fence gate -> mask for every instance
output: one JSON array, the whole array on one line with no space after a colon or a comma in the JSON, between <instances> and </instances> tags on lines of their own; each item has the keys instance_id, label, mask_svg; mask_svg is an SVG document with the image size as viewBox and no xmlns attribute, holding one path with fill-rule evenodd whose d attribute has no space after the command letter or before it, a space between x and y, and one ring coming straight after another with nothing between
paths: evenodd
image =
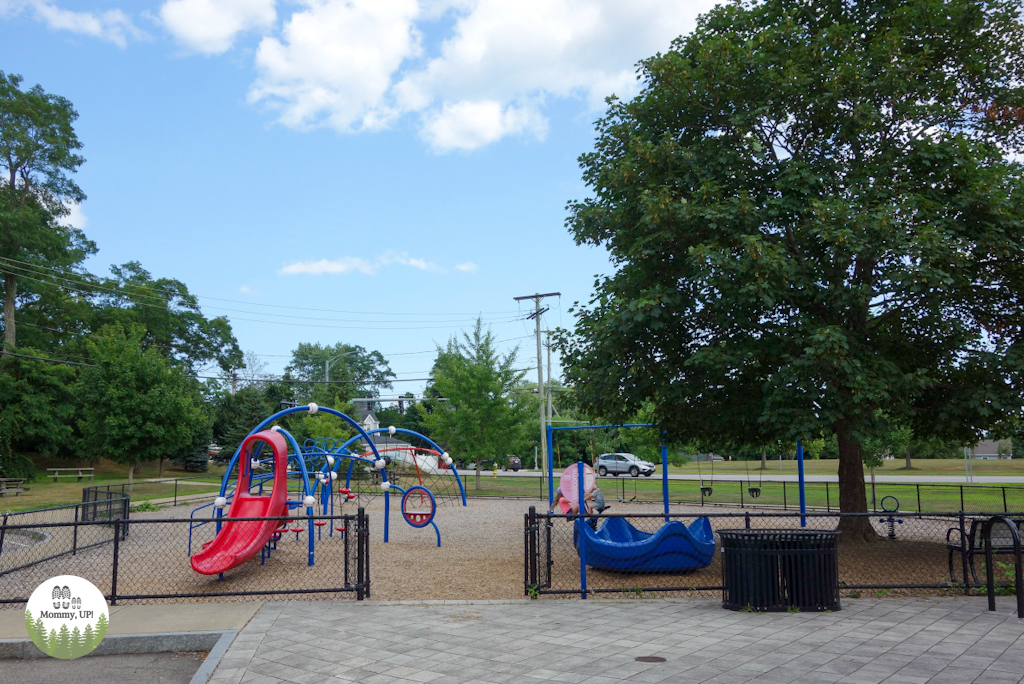
<instances>
[{"instance_id":1,"label":"fence gate","mask_svg":"<svg viewBox=\"0 0 1024 684\"><path fill-rule=\"evenodd\" d=\"M525 560L524 575L524 592L528 595L551 587L551 567L553 563L551 556L551 531L553 524L550 518L546 516L537 516L535 507L531 506L528 513L524 517L524 556Z\"/></svg>"}]
</instances>

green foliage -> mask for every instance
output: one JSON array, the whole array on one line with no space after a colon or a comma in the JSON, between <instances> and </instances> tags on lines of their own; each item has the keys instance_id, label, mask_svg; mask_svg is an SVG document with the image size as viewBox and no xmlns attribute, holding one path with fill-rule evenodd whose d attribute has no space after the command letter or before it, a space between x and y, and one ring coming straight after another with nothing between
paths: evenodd
<instances>
[{"instance_id":1,"label":"green foliage","mask_svg":"<svg viewBox=\"0 0 1024 684\"><path fill-rule=\"evenodd\" d=\"M478 318L472 334L463 334L462 341L452 337L445 348L440 348L434 365L432 390L449 400L439 404L423 419L434 439L446 447L454 459L461 461L472 459L477 465L477 489L479 485L480 462L485 459L504 458L508 444L515 440L525 421L521 406L512 400L511 393L524 375L515 369L517 349L501 357L496 351L493 332L482 330L482 321Z\"/></svg>"},{"instance_id":2,"label":"green foliage","mask_svg":"<svg viewBox=\"0 0 1024 684\"><path fill-rule=\"evenodd\" d=\"M689 463L691 459L687 456L678 452L669 451L668 456L668 464L675 467L682 467Z\"/></svg>"},{"instance_id":3,"label":"green foliage","mask_svg":"<svg viewBox=\"0 0 1024 684\"><path fill-rule=\"evenodd\" d=\"M69 204L84 201L85 195L70 177L85 160L76 153L81 147L73 127L77 114L68 99L47 93L38 85L26 91L21 90L22 76L0 72L0 269L4 274L5 316L14 317L17 279L19 275L37 275L31 270L33 265L64 267L79 263L96 248L80 231L62 225L56 220L69 212ZM16 345L14 320L5 321L5 344Z\"/></svg>"},{"instance_id":4,"label":"green foliage","mask_svg":"<svg viewBox=\"0 0 1024 684\"><path fill-rule=\"evenodd\" d=\"M1024 167L1007 157L1024 151L1024 129L1016 113L1024 103L1024 35L1017 2L976 0L827 3L771 0L718 6L700 19L695 31L641 64L642 93L629 103L610 99L594 151L579 158L592 197L570 204L569 227L578 243L606 247L618 271L598 282L590 304L576 309L576 332L560 336L567 376L587 409L621 420L651 402L670 440L702 439L755 444L838 435L842 511L865 511L861 446L878 431L879 409L919 434L966 441L1021 411L1019 379L1024 372L1020 321L1024 319Z\"/></svg>"},{"instance_id":5,"label":"green foliage","mask_svg":"<svg viewBox=\"0 0 1024 684\"><path fill-rule=\"evenodd\" d=\"M5 356L0 359L0 442L7 436L14 451L34 451L51 455L66 456L73 452L72 446L75 440L74 421L76 414L76 399L73 392L76 375L72 367L26 358ZM20 349L19 353L29 356L37 356L32 350Z\"/></svg>"},{"instance_id":6,"label":"green foliage","mask_svg":"<svg viewBox=\"0 0 1024 684\"><path fill-rule=\"evenodd\" d=\"M76 390L81 402L79 423L85 453L105 457L129 466L129 480L136 464L178 454L192 445L196 435L208 429L208 420L200 405L201 400L197 383L186 375L180 367L169 364L162 354L153 348L143 351L144 329L134 325L126 331L117 324L106 327L89 342L90 355L96 365L83 370Z\"/></svg>"},{"instance_id":7,"label":"green foliage","mask_svg":"<svg viewBox=\"0 0 1024 684\"><path fill-rule=\"evenodd\" d=\"M160 507L150 502L147 501L136 504L130 505L129 510L131 512L155 512L161 510Z\"/></svg>"},{"instance_id":8,"label":"green foliage","mask_svg":"<svg viewBox=\"0 0 1024 684\"><path fill-rule=\"evenodd\" d=\"M187 472L207 472L209 468L209 458L205 448L190 452L183 456L176 458L175 461L181 468Z\"/></svg>"},{"instance_id":9,"label":"green foliage","mask_svg":"<svg viewBox=\"0 0 1024 684\"><path fill-rule=\"evenodd\" d=\"M329 380L333 382L344 382L344 384L332 385L327 390L331 398L339 394L346 402L354 397L377 396L381 390L391 388L391 381L395 376L384 357L377 351L368 352L362 346L339 343L332 345L321 345L317 343L300 343L292 353L292 358L285 370L290 376L310 383L295 385L295 395L302 402L315 401L314 393L318 386L311 383L325 380L325 363L330 359ZM321 390L327 389L320 385Z\"/></svg>"}]
</instances>

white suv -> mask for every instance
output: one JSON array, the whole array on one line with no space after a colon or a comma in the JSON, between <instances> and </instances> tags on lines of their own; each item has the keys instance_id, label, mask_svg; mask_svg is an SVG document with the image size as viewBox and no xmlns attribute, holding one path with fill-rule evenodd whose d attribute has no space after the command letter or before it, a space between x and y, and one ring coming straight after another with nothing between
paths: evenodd
<instances>
[{"instance_id":1,"label":"white suv","mask_svg":"<svg viewBox=\"0 0 1024 684\"><path fill-rule=\"evenodd\" d=\"M656 466L650 462L644 461L630 453L607 453L599 456L596 463L599 476L626 474L637 477L641 474L648 477L655 472Z\"/></svg>"}]
</instances>

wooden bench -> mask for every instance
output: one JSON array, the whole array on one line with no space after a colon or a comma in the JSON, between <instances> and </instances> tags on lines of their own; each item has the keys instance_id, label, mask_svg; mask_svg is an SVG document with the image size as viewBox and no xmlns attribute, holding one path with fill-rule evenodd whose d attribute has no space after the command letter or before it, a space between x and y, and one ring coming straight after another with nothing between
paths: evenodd
<instances>
[{"instance_id":1,"label":"wooden bench","mask_svg":"<svg viewBox=\"0 0 1024 684\"><path fill-rule=\"evenodd\" d=\"M949 528L946 535L951 582L957 583L954 562L954 554L966 555L966 564L975 586L985 586L978 578L975 566L975 557L985 558L984 544L981 538L981 528L989 518L973 518L967 536L966 543L961 543L959 526ZM996 524L992 530L992 549L993 555L1013 555L1014 551L1011 534L1004 524ZM1013 519L1012 522L1016 525L1022 538L1024 538L1024 519ZM965 577L965 586L972 587L971 578ZM956 540L952 538L955 531Z\"/></svg>"},{"instance_id":2,"label":"wooden bench","mask_svg":"<svg viewBox=\"0 0 1024 684\"><path fill-rule=\"evenodd\" d=\"M7 493L14 493L16 496L26 489L22 486L25 481L24 479L12 478L0 478L0 497L6 496Z\"/></svg>"},{"instance_id":3,"label":"wooden bench","mask_svg":"<svg viewBox=\"0 0 1024 684\"><path fill-rule=\"evenodd\" d=\"M88 477L89 480L93 480L94 468L90 467L71 467L67 468L47 468L50 473L47 477L53 477L55 484L60 477L77 477L77 481L81 481L84 477Z\"/></svg>"}]
</instances>

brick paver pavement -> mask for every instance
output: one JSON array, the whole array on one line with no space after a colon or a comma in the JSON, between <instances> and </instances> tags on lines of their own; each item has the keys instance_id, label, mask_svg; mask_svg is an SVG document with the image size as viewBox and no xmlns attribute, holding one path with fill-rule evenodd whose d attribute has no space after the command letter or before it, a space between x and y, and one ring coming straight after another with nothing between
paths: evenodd
<instances>
[{"instance_id":1,"label":"brick paver pavement","mask_svg":"<svg viewBox=\"0 0 1024 684\"><path fill-rule=\"evenodd\" d=\"M726 611L716 601L679 599L659 600L556 600L414 604L331 602L274 602L266 604L240 633L214 673L211 684L280 682L385 684L390 682L487 683L549 681L590 684L684 682L785 684L789 682L871 684L1024 683L1024 620L1017 620L1011 601L1000 599L998 612L988 612L983 598L844 599L843 610L832 613L757 614ZM637 662L641 656L659 656L666 662Z\"/></svg>"}]
</instances>

